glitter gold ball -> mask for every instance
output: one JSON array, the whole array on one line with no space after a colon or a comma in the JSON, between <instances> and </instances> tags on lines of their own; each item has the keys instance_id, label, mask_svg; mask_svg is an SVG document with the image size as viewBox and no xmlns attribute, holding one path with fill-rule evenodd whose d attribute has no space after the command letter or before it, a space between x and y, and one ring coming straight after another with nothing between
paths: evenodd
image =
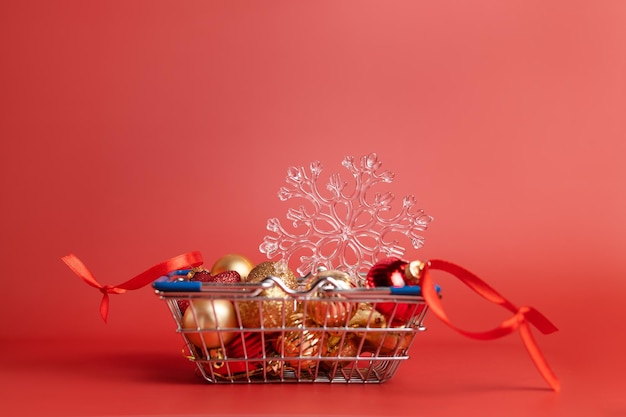
<instances>
[{"instance_id":1,"label":"glitter gold ball","mask_svg":"<svg viewBox=\"0 0 626 417\"><path fill-rule=\"evenodd\" d=\"M250 271L245 280L247 282L257 283L262 281L269 276L274 276L280 278L286 286L292 289L296 289L298 285L296 277L293 271L277 262L266 261L257 265Z\"/></svg>"},{"instance_id":2,"label":"glitter gold ball","mask_svg":"<svg viewBox=\"0 0 626 417\"><path fill-rule=\"evenodd\" d=\"M242 301L238 302L239 311L242 325L247 328L258 328L260 327L277 329L282 327L285 321L296 309L296 303L290 296L276 285L268 289L262 291L258 296L258 300L246 301ZM286 268L282 269L273 262L267 261L258 265L251 270L247 277L246 282L259 283L269 276L273 276L281 279L286 286L291 289L296 289L298 284L295 274L290 269Z\"/></svg>"}]
</instances>

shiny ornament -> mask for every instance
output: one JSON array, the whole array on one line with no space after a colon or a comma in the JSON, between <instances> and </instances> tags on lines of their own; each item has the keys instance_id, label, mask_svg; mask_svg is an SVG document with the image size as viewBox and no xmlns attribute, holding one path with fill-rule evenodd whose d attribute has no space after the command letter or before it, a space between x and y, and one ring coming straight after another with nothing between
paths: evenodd
<instances>
[{"instance_id":1,"label":"shiny ornament","mask_svg":"<svg viewBox=\"0 0 626 417\"><path fill-rule=\"evenodd\" d=\"M288 319L286 327L296 329L285 332L278 336L274 345L275 349L284 360L285 364L293 368L297 371L301 369L309 369L313 368L317 365L318 361L310 358L318 357L321 353L322 349L322 343L324 336L324 332L316 330L315 324L305 318L302 313L294 313Z\"/></svg>"},{"instance_id":2,"label":"shiny ornament","mask_svg":"<svg viewBox=\"0 0 626 417\"><path fill-rule=\"evenodd\" d=\"M185 332L184 334L191 343L200 348L217 348L228 344L239 332L233 331L225 331L221 329L236 329L238 326L236 314L233 304L227 300L214 300L200 299L191 301L183 316L182 327L185 330L197 330L197 332Z\"/></svg>"},{"instance_id":3,"label":"shiny ornament","mask_svg":"<svg viewBox=\"0 0 626 417\"><path fill-rule=\"evenodd\" d=\"M371 303L360 302L358 305L355 313L348 323L348 327L359 328L382 328L387 327L387 323L385 317L378 311L374 307Z\"/></svg>"},{"instance_id":4,"label":"shiny ornament","mask_svg":"<svg viewBox=\"0 0 626 417\"><path fill-rule=\"evenodd\" d=\"M329 328L338 328L345 327L357 310L354 303L349 303L344 297L336 296L314 299L307 302L307 314L317 325Z\"/></svg>"},{"instance_id":5,"label":"shiny ornament","mask_svg":"<svg viewBox=\"0 0 626 417\"><path fill-rule=\"evenodd\" d=\"M293 271L289 269L285 263L281 261L276 262L266 261L255 266L249 273L245 279L246 282L259 283L269 276L273 276L281 279L285 286L291 289L297 289L298 285L297 279Z\"/></svg>"},{"instance_id":6,"label":"shiny ornament","mask_svg":"<svg viewBox=\"0 0 626 417\"><path fill-rule=\"evenodd\" d=\"M366 278L366 285L368 288L383 287L402 287L406 284L404 280L404 271L408 262L397 258L385 258L374 264L367 273Z\"/></svg>"},{"instance_id":7,"label":"shiny ornament","mask_svg":"<svg viewBox=\"0 0 626 417\"><path fill-rule=\"evenodd\" d=\"M241 282L240 274L236 271L232 270L221 272L216 275L212 275L210 272L202 268L193 268L187 275L187 279L190 281L194 281L214 283L225 284L233 284ZM180 311L184 312L187 308L189 304L189 299L182 299L177 301Z\"/></svg>"},{"instance_id":8,"label":"shiny ornament","mask_svg":"<svg viewBox=\"0 0 626 417\"><path fill-rule=\"evenodd\" d=\"M387 327L387 322L383 314L376 310L372 304L363 302L358 304L357 310L347 325L353 328L362 328L363 332L355 332L354 334L360 338L358 339L365 339L365 341L369 341L371 339L376 339L369 344L375 344L377 340L377 336L381 332L377 330L373 331L367 329L381 329Z\"/></svg>"},{"instance_id":9,"label":"shiny ornament","mask_svg":"<svg viewBox=\"0 0 626 417\"><path fill-rule=\"evenodd\" d=\"M216 274L212 274L211 272L205 270L201 270L194 273L190 273L191 276L189 278L190 281L196 281L212 283L223 284L234 284L239 283L242 281L240 273L234 270L228 270L220 272Z\"/></svg>"},{"instance_id":10,"label":"shiny ornament","mask_svg":"<svg viewBox=\"0 0 626 417\"><path fill-rule=\"evenodd\" d=\"M234 271L238 272L242 280L245 280L247 276L254 267L254 264L251 260L244 256L239 254L227 254L217 259L209 271L213 276L226 271Z\"/></svg>"},{"instance_id":11,"label":"shiny ornament","mask_svg":"<svg viewBox=\"0 0 626 417\"><path fill-rule=\"evenodd\" d=\"M403 287L406 285L419 285L422 272L426 264L421 261L414 261L410 262L397 258L390 257L383 259L373 266L368 272L366 278L366 286L370 288L379 287ZM378 303L375 308L383 314L392 326L397 327L407 324L417 314L423 309L423 306L410 303Z\"/></svg>"},{"instance_id":12,"label":"shiny ornament","mask_svg":"<svg viewBox=\"0 0 626 417\"><path fill-rule=\"evenodd\" d=\"M386 355L391 355L395 356L399 354L404 354L411 344L416 333L412 329L403 331L392 331L391 328L383 332L369 332L365 337L368 346L375 354Z\"/></svg>"},{"instance_id":13,"label":"shiny ornament","mask_svg":"<svg viewBox=\"0 0 626 417\"><path fill-rule=\"evenodd\" d=\"M320 271L316 276L316 282L322 285L321 289L315 293L314 298L307 302L307 313L310 318L320 326L329 327L345 327L356 311L356 304L349 302L346 298L339 294L335 294L331 290L337 289L342 290L349 290L356 286L348 274L338 271ZM324 281L328 284L323 285Z\"/></svg>"},{"instance_id":14,"label":"shiny ornament","mask_svg":"<svg viewBox=\"0 0 626 417\"><path fill-rule=\"evenodd\" d=\"M262 328L278 330L283 327L286 318L296 310L296 303L277 283L273 286L260 292L256 300L246 301L239 301L238 305L242 326L248 328ZM290 270L280 263L267 261L260 264L251 270L247 277L246 282L259 283L269 276L277 277L290 289L296 289L298 284L294 273Z\"/></svg>"},{"instance_id":15,"label":"shiny ornament","mask_svg":"<svg viewBox=\"0 0 626 417\"><path fill-rule=\"evenodd\" d=\"M240 334L236 337L223 349L214 350L209 352L211 356L211 362L204 367L207 372L212 372L206 367L211 366L214 373L222 377L231 378L236 378L245 376L253 373L258 370L262 369L264 363L263 359L266 354L264 339L260 333L256 332L246 332ZM259 360L248 360L254 358Z\"/></svg>"},{"instance_id":16,"label":"shiny ornament","mask_svg":"<svg viewBox=\"0 0 626 417\"><path fill-rule=\"evenodd\" d=\"M353 334L349 333L344 335L329 335L326 339L322 347L321 356L328 358L345 358L345 360L328 360L321 362L328 368L332 368L335 366L346 366L351 364L357 359L359 352L360 339Z\"/></svg>"}]
</instances>

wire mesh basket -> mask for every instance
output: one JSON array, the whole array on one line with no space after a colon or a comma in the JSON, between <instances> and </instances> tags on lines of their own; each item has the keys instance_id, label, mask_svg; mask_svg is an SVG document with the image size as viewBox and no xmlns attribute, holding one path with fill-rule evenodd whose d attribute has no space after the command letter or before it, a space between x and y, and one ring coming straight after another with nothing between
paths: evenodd
<instances>
[{"instance_id":1,"label":"wire mesh basket","mask_svg":"<svg viewBox=\"0 0 626 417\"><path fill-rule=\"evenodd\" d=\"M154 282L156 294L166 302L185 342L184 354L197 365L197 371L207 382L215 383L382 383L394 376L401 362L409 358L408 352L418 332L425 330L423 323L428 309L417 287L389 288L347 288L331 277L319 277L305 288L294 290L286 287L280 278L270 276L258 283L217 284L186 281Z\"/></svg>"}]
</instances>

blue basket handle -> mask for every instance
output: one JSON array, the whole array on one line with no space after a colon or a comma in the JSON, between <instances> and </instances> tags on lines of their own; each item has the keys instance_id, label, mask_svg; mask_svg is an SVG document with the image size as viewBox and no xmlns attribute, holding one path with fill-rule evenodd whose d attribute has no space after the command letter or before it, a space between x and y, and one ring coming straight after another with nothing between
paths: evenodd
<instances>
[{"instance_id":1,"label":"blue basket handle","mask_svg":"<svg viewBox=\"0 0 626 417\"><path fill-rule=\"evenodd\" d=\"M166 292L201 292L202 288L202 281L174 281L170 282L166 281L158 281L153 283L153 288L159 291Z\"/></svg>"},{"instance_id":2,"label":"blue basket handle","mask_svg":"<svg viewBox=\"0 0 626 417\"><path fill-rule=\"evenodd\" d=\"M401 287L390 287L390 293L393 295L408 295L421 296L422 294L420 285L408 285ZM439 285L435 285L435 288L438 294L441 289Z\"/></svg>"}]
</instances>

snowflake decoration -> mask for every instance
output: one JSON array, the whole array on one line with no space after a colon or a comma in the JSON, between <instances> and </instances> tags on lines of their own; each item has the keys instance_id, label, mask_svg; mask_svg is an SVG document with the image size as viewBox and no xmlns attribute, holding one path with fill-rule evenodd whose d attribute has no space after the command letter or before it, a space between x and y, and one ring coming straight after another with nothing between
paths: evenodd
<instances>
[{"instance_id":1,"label":"snowflake decoration","mask_svg":"<svg viewBox=\"0 0 626 417\"><path fill-rule=\"evenodd\" d=\"M286 230L277 218L270 218L267 223L267 229L274 235L265 237L259 249L270 259L278 257L288 262L293 255L301 254L298 274L305 276L320 267L345 271L360 285L364 274L382 257L403 257L405 249L394 236L405 235L416 250L423 245L424 239L421 234L432 220L422 209L414 209L416 202L414 195L408 195L403 198L401 210L396 215L391 214L391 204L395 196L391 193L376 193L370 199L367 191L375 184L393 182L394 174L388 171L377 173L382 164L375 153L361 157L358 165L352 156L345 157L341 164L352 174L355 182L354 189L349 188L338 173L331 174L325 189L329 192L325 197L317 185L324 166L318 161L311 162L308 173L304 167L292 167L288 169L286 180L287 186L282 187L277 194L282 202L298 197L311 204L288 209L286 217L293 225L293 231Z\"/></svg>"}]
</instances>

